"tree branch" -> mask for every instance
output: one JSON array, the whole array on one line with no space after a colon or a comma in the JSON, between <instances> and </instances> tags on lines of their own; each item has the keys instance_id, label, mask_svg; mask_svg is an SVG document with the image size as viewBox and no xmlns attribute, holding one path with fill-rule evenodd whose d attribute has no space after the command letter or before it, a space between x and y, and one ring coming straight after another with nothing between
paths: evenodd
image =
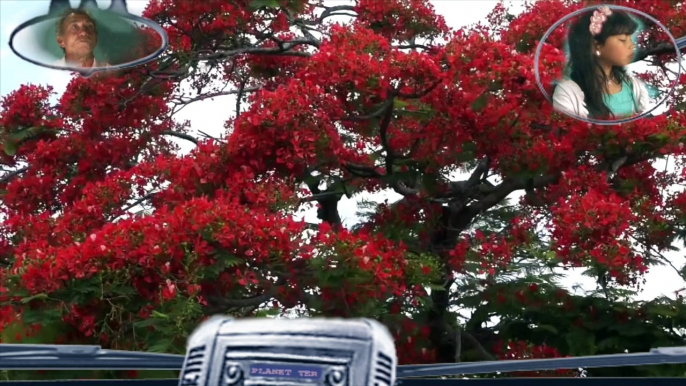
<instances>
[{"instance_id":1,"label":"tree branch","mask_svg":"<svg viewBox=\"0 0 686 386\"><path fill-rule=\"evenodd\" d=\"M453 232L460 232L466 228L475 217L486 211L499 203L509 195L515 191L525 189L529 179L520 177L507 178L482 199L469 205L463 209L456 219L456 223L451 225ZM531 183L533 189L540 189L557 182L561 176L561 172L557 172L548 175L540 176L533 178ZM634 154L627 156L626 160L622 163L621 167L627 167L650 159L656 155L651 152L647 152L640 154ZM594 169L599 172L606 171L616 160L597 164ZM615 165L618 170L620 166Z\"/></svg>"},{"instance_id":2,"label":"tree branch","mask_svg":"<svg viewBox=\"0 0 686 386\"><path fill-rule=\"evenodd\" d=\"M672 43L663 42L647 48L639 50L636 55L633 62L638 62L643 60L649 56L654 56L673 53L676 54L677 50ZM683 39L679 39L678 42Z\"/></svg>"},{"instance_id":3,"label":"tree branch","mask_svg":"<svg viewBox=\"0 0 686 386\"><path fill-rule=\"evenodd\" d=\"M502 183L498 185L487 195L482 199L466 207L467 212L469 216L473 217L484 212L499 203L514 191L526 189L527 178L515 177L505 179ZM557 182L562 173L556 173L548 175L533 178L533 187L536 189L542 188L550 184Z\"/></svg>"},{"instance_id":4,"label":"tree branch","mask_svg":"<svg viewBox=\"0 0 686 386\"><path fill-rule=\"evenodd\" d=\"M455 341L456 345L455 356L455 362L457 363L461 362L462 346L462 329L460 325L458 324L455 330Z\"/></svg>"},{"instance_id":5,"label":"tree branch","mask_svg":"<svg viewBox=\"0 0 686 386\"><path fill-rule=\"evenodd\" d=\"M269 300L273 297L276 292L275 286L271 288L263 294L251 297L239 299L228 299L213 297L207 298L210 302L214 303L215 306L212 308L225 310L231 308L239 308L259 306L261 304Z\"/></svg>"},{"instance_id":6,"label":"tree branch","mask_svg":"<svg viewBox=\"0 0 686 386\"><path fill-rule=\"evenodd\" d=\"M189 134L177 132L169 130L165 130L160 134L176 137L178 138L187 140L194 143L196 145L198 144L198 140Z\"/></svg>"},{"instance_id":7,"label":"tree branch","mask_svg":"<svg viewBox=\"0 0 686 386\"><path fill-rule=\"evenodd\" d=\"M245 89L246 79L242 79L238 91L238 93L236 103L236 118L237 120L240 116L241 112L241 105L244 92L244 91L248 91L251 89Z\"/></svg>"},{"instance_id":8,"label":"tree branch","mask_svg":"<svg viewBox=\"0 0 686 386\"><path fill-rule=\"evenodd\" d=\"M381 117L388 108L393 105L394 101L394 96L390 96L377 110L368 115L356 116L346 116L341 118L342 120L355 121L363 121L377 118Z\"/></svg>"},{"instance_id":9,"label":"tree branch","mask_svg":"<svg viewBox=\"0 0 686 386\"><path fill-rule=\"evenodd\" d=\"M315 24L321 24L327 17L337 16L334 12L345 11L355 12L355 7L346 5L338 5L340 6L325 7L324 11L317 20ZM341 15L351 16L350 14L345 14L345 13ZM352 15L353 17L357 15Z\"/></svg>"},{"instance_id":10,"label":"tree branch","mask_svg":"<svg viewBox=\"0 0 686 386\"><path fill-rule=\"evenodd\" d=\"M125 207L123 210L124 213L128 212L131 209L147 200L152 198L154 195L158 193L159 192L151 192L137 199L133 202Z\"/></svg>"},{"instance_id":11,"label":"tree branch","mask_svg":"<svg viewBox=\"0 0 686 386\"><path fill-rule=\"evenodd\" d=\"M343 166L347 171L353 175L358 177L373 178L382 178L383 174L379 173L374 166L370 166L360 165L349 163L345 163Z\"/></svg>"},{"instance_id":12,"label":"tree branch","mask_svg":"<svg viewBox=\"0 0 686 386\"><path fill-rule=\"evenodd\" d=\"M420 44L405 44L395 45L392 47L399 49L418 49L418 48L426 50L431 50L432 48L428 46Z\"/></svg>"},{"instance_id":13,"label":"tree branch","mask_svg":"<svg viewBox=\"0 0 686 386\"><path fill-rule=\"evenodd\" d=\"M442 80L438 80L426 89L418 93L410 94L406 94L398 93L397 95L400 97L408 99L416 99L421 98L425 96L435 89L437 86L441 84L443 80L441 79Z\"/></svg>"},{"instance_id":14,"label":"tree branch","mask_svg":"<svg viewBox=\"0 0 686 386\"><path fill-rule=\"evenodd\" d=\"M0 184L8 183L9 182L14 178L27 171L30 168L27 166L25 167L24 167L8 173L0 177Z\"/></svg>"},{"instance_id":15,"label":"tree branch","mask_svg":"<svg viewBox=\"0 0 686 386\"><path fill-rule=\"evenodd\" d=\"M282 7L279 9L286 15L290 25L297 27L302 33L304 37L313 42L313 43L318 49L322 41L318 39L308 31L308 26L300 19L296 19L288 8Z\"/></svg>"},{"instance_id":16,"label":"tree branch","mask_svg":"<svg viewBox=\"0 0 686 386\"><path fill-rule=\"evenodd\" d=\"M306 58L311 56L311 54L307 52L303 52L289 51L297 46L306 45L314 45L314 43L308 39L296 39L291 41L284 43L282 48L247 47L230 50L222 50L210 54L198 56L197 60L219 60L234 57L243 54L281 55L291 56L306 57Z\"/></svg>"},{"instance_id":17,"label":"tree branch","mask_svg":"<svg viewBox=\"0 0 686 386\"><path fill-rule=\"evenodd\" d=\"M310 196L304 197L299 199L299 203L302 203L314 201L318 201L329 198L336 197L341 197L345 194L344 193L340 191L324 191L326 192L322 192L314 194Z\"/></svg>"},{"instance_id":18,"label":"tree branch","mask_svg":"<svg viewBox=\"0 0 686 386\"><path fill-rule=\"evenodd\" d=\"M472 334L466 331L462 331L461 335L464 339L466 341L475 349L477 353L482 359L487 361L491 361L495 360L495 359Z\"/></svg>"},{"instance_id":19,"label":"tree branch","mask_svg":"<svg viewBox=\"0 0 686 386\"><path fill-rule=\"evenodd\" d=\"M252 87L248 88L242 88L235 90L226 91L209 94L202 95L192 98L185 99L181 98L174 99L173 102L179 104L189 104L194 102L212 98L220 96L223 96L237 94L240 96L242 92L252 92L257 91L261 88L257 87Z\"/></svg>"},{"instance_id":20,"label":"tree branch","mask_svg":"<svg viewBox=\"0 0 686 386\"><path fill-rule=\"evenodd\" d=\"M211 296L206 299L214 305L210 308L212 312L224 312L228 309L233 308L241 308L258 306L274 297L279 286L285 283L285 278L280 278L271 287L262 294L246 298L238 299L228 299L217 296Z\"/></svg>"},{"instance_id":21,"label":"tree branch","mask_svg":"<svg viewBox=\"0 0 686 386\"><path fill-rule=\"evenodd\" d=\"M394 96L389 98L390 103L386 103L386 109L379 127L380 137L380 141L383 149L386 153L386 169L387 175L392 174L392 168L395 155L393 151L390 147L387 134L389 127L393 117L393 108Z\"/></svg>"},{"instance_id":22,"label":"tree branch","mask_svg":"<svg viewBox=\"0 0 686 386\"><path fill-rule=\"evenodd\" d=\"M479 162L477 166L470 176L468 180L468 187L472 187L477 185L481 181L484 179L488 172L490 161L489 157L487 156Z\"/></svg>"}]
</instances>

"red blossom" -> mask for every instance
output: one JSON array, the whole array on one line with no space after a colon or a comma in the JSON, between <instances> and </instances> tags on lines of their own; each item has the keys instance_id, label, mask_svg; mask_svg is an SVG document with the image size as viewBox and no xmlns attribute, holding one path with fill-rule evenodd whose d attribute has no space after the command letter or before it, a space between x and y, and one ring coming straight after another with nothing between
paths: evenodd
<instances>
[{"instance_id":1,"label":"red blossom","mask_svg":"<svg viewBox=\"0 0 686 386\"><path fill-rule=\"evenodd\" d=\"M498 358L502 360L540 359L547 358L558 358L563 357L556 348L544 344L540 345L535 345L525 341L514 341L506 342L500 341L492 348ZM576 374L574 370L560 369L562 370L531 372L517 372L510 374L517 377L549 377L553 376L558 377L572 377Z\"/></svg>"}]
</instances>

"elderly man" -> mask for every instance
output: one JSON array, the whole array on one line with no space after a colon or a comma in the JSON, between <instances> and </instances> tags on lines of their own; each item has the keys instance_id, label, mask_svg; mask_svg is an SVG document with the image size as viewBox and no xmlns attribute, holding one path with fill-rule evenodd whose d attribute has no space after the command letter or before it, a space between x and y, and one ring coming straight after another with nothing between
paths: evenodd
<instances>
[{"instance_id":1,"label":"elderly man","mask_svg":"<svg viewBox=\"0 0 686 386\"><path fill-rule=\"evenodd\" d=\"M98 41L98 36L95 22L91 16L84 10L68 10L59 20L57 24L57 42L64 52L65 56L53 64L63 66L88 68L103 67L109 67L108 63L97 60L94 55L94 50Z\"/></svg>"}]
</instances>

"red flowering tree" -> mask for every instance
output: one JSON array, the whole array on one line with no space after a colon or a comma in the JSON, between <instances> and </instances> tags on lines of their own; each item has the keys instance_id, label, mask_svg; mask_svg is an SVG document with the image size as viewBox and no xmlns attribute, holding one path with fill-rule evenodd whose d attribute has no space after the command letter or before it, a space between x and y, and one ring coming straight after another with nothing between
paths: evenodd
<instances>
[{"instance_id":1,"label":"red flowering tree","mask_svg":"<svg viewBox=\"0 0 686 386\"><path fill-rule=\"evenodd\" d=\"M152 0L144 15L167 28L171 48L156 61L145 66L89 78L74 77L57 105L49 104L50 88L27 84L4 98L0 112L3 175L0 180L3 217L0 244L0 335L3 342L93 343L117 349L182 353L188 333L208 314L254 316L295 311L304 316L372 317L385 322L396 337L401 363L426 363L643 351L655 346L684 344L678 330L686 326L686 310L680 298L638 302L630 298L651 266L665 261L662 253L686 233L686 194L672 188L684 183L683 162L686 113L677 107L658 117L616 126L593 126L555 114L538 90L533 69L534 48L551 22L584 5L569 1L538 1L515 18L498 4L485 25L452 31L426 0L358 0L355 4L326 7L318 1L249 0L229 2ZM223 138L195 138L174 116L179 107L229 93L237 96L240 113L228 117ZM337 206L342 197L387 189L403 196L398 202L368 205L364 223L345 230ZM686 14L675 1L651 0L626 4L656 16L678 37L686 32ZM598 281L599 291L581 297L561 288L555 269L584 266ZM562 29L551 36L542 51L543 82L557 78L564 62ZM316 205L320 224L309 224L293 218L302 205ZM169 137L190 141L197 147L189 154L181 156ZM659 44L648 53L658 64L675 59ZM654 162L669 156L675 170L656 170ZM683 86L671 97L672 106L684 106ZM355 16L346 26L329 22L336 15ZM519 202L509 202L511 193L526 192ZM189 96L181 84L190 84L195 94Z\"/></svg>"}]
</instances>

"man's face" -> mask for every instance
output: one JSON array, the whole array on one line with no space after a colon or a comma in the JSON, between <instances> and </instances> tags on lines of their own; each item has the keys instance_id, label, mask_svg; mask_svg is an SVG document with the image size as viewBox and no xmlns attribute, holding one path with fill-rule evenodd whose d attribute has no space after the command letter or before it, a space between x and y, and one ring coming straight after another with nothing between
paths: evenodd
<instances>
[{"instance_id":1,"label":"man's face","mask_svg":"<svg viewBox=\"0 0 686 386\"><path fill-rule=\"evenodd\" d=\"M77 57L89 55L94 49L97 43L97 36L95 26L89 17L81 14L75 14L67 17L62 26L62 34L57 36L57 41L60 47L64 48L68 56L75 56Z\"/></svg>"}]
</instances>

